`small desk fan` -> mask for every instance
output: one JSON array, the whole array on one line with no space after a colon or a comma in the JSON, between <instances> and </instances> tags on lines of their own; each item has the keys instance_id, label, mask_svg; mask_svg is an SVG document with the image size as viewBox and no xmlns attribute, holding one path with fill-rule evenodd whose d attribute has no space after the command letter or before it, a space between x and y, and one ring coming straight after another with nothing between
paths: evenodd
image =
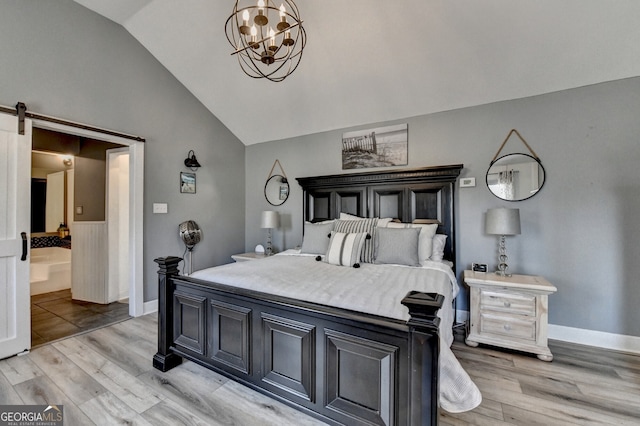
<instances>
[{"instance_id":1,"label":"small desk fan","mask_svg":"<svg viewBox=\"0 0 640 426\"><path fill-rule=\"evenodd\" d=\"M186 249L189 253L189 262L188 275L192 274L192 252L196 244L201 241L202 232L200 228L195 221L191 220L182 222L179 226L179 234L185 245Z\"/></svg>"}]
</instances>

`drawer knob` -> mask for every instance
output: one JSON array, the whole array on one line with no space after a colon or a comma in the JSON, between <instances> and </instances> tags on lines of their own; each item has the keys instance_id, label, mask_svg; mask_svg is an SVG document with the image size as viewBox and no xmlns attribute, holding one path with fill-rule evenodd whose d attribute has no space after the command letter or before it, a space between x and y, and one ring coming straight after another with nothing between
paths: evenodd
<instances>
[{"instance_id":1,"label":"drawer knob","mask_svg":"<svg viewBox=\"0 0 640 426\"><path fill-rule=\"evenodd\" d=\"M511 303L509 302L504 302L504 306L508 308L509 307L511 306Z\"/></svg>"},{"instance_id":2,"label":"drawer knob","mask_svg":"<svg viewBox=\"0 0 640 426\"><path fill-rule=\"evenodd\" d=\"M511 325L509 324L505 324L504 327L504 329L508 331L511 330Z\"/></svg>"}]
</instances>

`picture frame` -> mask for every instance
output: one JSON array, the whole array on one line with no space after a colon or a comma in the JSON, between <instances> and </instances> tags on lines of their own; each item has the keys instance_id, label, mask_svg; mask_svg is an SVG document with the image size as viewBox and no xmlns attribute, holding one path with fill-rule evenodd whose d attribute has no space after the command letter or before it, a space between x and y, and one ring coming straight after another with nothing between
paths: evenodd
<instances>
[{"instance_id":1,"label":"picture frame","mask_svg":"<svg viewBox=\"0 0 640 426\"><path fill-rule=\"evenodd\" d=\"M180 174L180 193L196 194L196 173L182 172Z\"/></svg>"},{"instance_id":2,"label":"picture frame","mask_svg":"<svg viewBox=\"0 0 640 426\"><path fill-rule=\"evenodd\" d=\"M408 164L408 123L400 124L343 133L342 138L342 169L374 168L378 167L399 166L403 166Z\"/></svg>"}]
</instances>

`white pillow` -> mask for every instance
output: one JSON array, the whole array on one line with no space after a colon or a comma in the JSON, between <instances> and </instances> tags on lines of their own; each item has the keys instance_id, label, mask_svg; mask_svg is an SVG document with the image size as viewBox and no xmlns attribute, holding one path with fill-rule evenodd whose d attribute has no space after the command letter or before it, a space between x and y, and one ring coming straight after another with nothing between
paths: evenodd
<instances>
[{"instance_id":1,"label":"white pillow","mask_svg":"<svg viewBox=\"0 0 640 426\"><path fill-rule=\"evenodd\" d=\"M342 212L341 211L339 219L342 220L360 220L365 219L365 218L350 214Z\"/></svg>"},{"instance_id":2,"label":"white pillow","mask_svg":"<svg viewBox=\"0 0 640 426\"><path fill-rule=\"evenodd\" d=\"M389 222L385 227L392 228L421 228L418 244L418 253L420 265L424 265L427 260L429 260L432 254L432 240L437 230L438 224L417 224L405 223Z\"/></svg>"},{"instance_id":3,"label":"white pillow","mask_svg":"<svg viewBox=\"0 0 640 426\"><path fill-rule=\"evenodd\" d=\"M444 250L446 242L447 235L441 234L435 234L432 240L432 249L431 260L439 262L443 261L444 254Z\"/></svg>"}]
</instances>

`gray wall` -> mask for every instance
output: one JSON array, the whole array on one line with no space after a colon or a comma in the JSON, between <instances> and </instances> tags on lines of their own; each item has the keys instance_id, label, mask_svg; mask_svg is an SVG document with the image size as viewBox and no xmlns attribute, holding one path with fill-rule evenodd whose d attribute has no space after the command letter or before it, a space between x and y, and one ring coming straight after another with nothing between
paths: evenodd
<instances>
[{"instance_id":1,"label":"gray wall","mask_svg":"<svg viewBox=\"0 0 640 426\"><path fill-rule=\"evenodd\" d=\"M522 235L508 238L507 247L512 270L517 273L542 275L558 287L558 292L550 298L550 324L636 336L640 336L640 243L640 166L640 119L640 77L534 97L400 120L409 124L409 167L464 163L462 177L476 177L476 188L456 188L458 275L474 261L496 266L497 239L484 234L483 223L486 210L497 206L518 207L521 213ZM265 232L259 228L260 212L267 209L279 210L285 219L283 227L274 232L274 242L279 249L294 247L302 242L302 192L294 177L341 173L341 135L343 131L376 126L382 123L370 125L249 146L246 153L246 249L251 250L258 243L265 243ZM484 182L488 165L511 128L517 128L541 159L548 178L540 193L528 200L515 203L501 201L489 193ZM274 208L267 204L262 193L264 182L275 158L280 160L291 182L291 196L284 205ZM515 135L502 152L527 152L525 147ZM467 309L468 301L466 292L458 308Z\"/></svg>"},{"instance_id":2,"label":"gray wall","mask_svg":"<svg viewBox=\"0 0 640 426\"><path fill-rule=\"evenodd\" d=\"M242 250L244 245L244 146L123 28L69 0L45 1L0 0L0 26L3 30L0 42L0 105L12 106L22 100L31 111L146 137L144 185L144 301L157 299L156 257L168 255L182 255L184 246L178 238L177 225L184 220L193 219L203 228L203 240L194 251L194 268L229 262L229 256ZM182 163L190 149L194 149L202 167L197 173L197 194L179 194L179 171L187 171ZM169 213L165 215L152 214L152 202L165 202L169 204Z\"/></svg>"}]
</instances>

